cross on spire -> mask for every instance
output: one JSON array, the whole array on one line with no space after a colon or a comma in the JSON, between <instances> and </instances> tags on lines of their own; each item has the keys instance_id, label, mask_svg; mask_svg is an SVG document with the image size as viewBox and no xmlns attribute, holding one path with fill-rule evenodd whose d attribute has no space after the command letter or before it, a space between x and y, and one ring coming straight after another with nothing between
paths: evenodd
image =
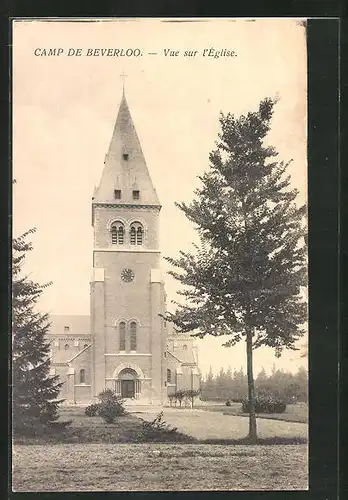
<instances>
[{"instance_id":1,"label":"cross on spire","mask_svg":"<svg viewBox=\"0 0 348 500\"><path fill-rule=\"evenodd\" d=\"M127 76L124 72L124 70L121 75L120 75L122 79L122 83L123 93L124 91L124 87L125 79L128 75Z\"/></svg>"}]
</instances>

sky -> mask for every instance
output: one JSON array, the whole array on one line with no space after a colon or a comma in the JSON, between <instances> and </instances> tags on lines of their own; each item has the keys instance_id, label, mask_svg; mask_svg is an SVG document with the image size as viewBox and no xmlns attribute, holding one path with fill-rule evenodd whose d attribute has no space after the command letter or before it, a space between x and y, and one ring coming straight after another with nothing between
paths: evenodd
<instances>
[{"instance_id":1,"label":"sky","mask_svg":"<svg viewBox=\"0 0 348 500\"><path fill-rule=\"evenodd\" d=\"M161 202L161 256L176 256L180 250L188 250L196 236L192 225L173 203L192 200L194 189L199 186L198 176L209 168L208 156L217 139L220 112L239 115L255 109L264 97L279 97L267 142L277 148L280 160L293 160L289 168L292 186L299 190L298 204L307 202L307 80L305 29L297 19L207 19L180 21L152 19L97 20L93 22L27 20L13 22L13 174L16 181L13 194L13 231L15 237L33 226L38 230L31 238L34 249L27 257L26 270L32 278L42 283L52 281L40 301L40 308L53 314L89 314L89 287L92 265L91 199L94 185L99 181L121 98L123 80L129 106L153 182ZM211 369L247 367L244 342L232 348L222 348L223 339L208 337L199 341L199 364L203 374ZM254 355L254 369L256 373L264 367L269 373L273 366L294 372L308 361L298 352L286 352L277 360L270 348L259 348ZM165 275L168 302L176 298L177 284L171 276ZM111 49L108 54L114 54L116 49L128 50L129 56L102 55L94 49ZM187 50L196 52L196 56L184 56ZM163 259L162 266L165 274L169 266Z\"/></svg>"}]
</instances>

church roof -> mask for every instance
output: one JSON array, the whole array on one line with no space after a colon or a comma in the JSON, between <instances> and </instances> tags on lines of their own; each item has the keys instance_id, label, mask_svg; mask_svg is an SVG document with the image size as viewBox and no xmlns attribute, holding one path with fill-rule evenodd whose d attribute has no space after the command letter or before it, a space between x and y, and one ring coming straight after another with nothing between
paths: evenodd
<instances>
[{"instance_id":1,"label":"church roof","mask_svg":"<svg viewBox=\"0 0 348 500\"><path fill-rule=\"evenodd\" d=\"M85 347L73 356L68 360L67 359L67 363L71 363L73 361L77 358L88 349L92 348L90 343L87 347Z\"/></svg>"},{"instance_id":2,"label":"church roof","mask_svg":"<svg viewBox=\"0 0 348 500\"><path fill-rule=\"evenodd\" d=\"M183 364L195 364L198 362L197 361L194 355L194 351L191 345L188 349L183 349L182 346L175 345L174 352L170 349L167 349L167 351L170 355Z\"/></svg>"},{"instance_id":3,"label":"church roof","mask_svg":"<svg viewBox=\"0 0 348 500\"><path fill-rule=\"evenodd\" d=\"M68 334L86 335L90 334L90 315L50 315L51 326L49 332L51 334L57 334L61 335L65 333ZM69 330L66 330L66 327L69 327Z\"/></svg>"},{"instance_id":4,"label":"church roof","mask_svg":"<svg viewBox=\"0 0 348 500\"><path fill-rule=\"evenodd\" d=\"M107 203L120 204L160 206L159 200L151 179L142 150L133 122L124 92L121 101L109 148L108 152L105 159L102 175L99 186L95 190L93 197L93 203ZM121 191L119 200L115 198L115 190ZM139 191L139 198L134 199L133 191Z\"/></svg>"},{"instance_id":5,"label":"church roof","mask_svg":"<svg viewBox=\"0 0 348 500\"><path fill-rule=\"evenodd\" d=\"M177 361L182 362L182 360L172 352L171 351L167 349L167 353L171 356Z\"/></svg>"},{"instance_id":6,"label":"church roof","mask_svg":"<svg viewBox=\"0 0 348 500\"><path fill-rule=\"evenodd\" d=\"M179 358L182 363L186 364L195 364L196 362L193 352L192 348L185 349L176 347L175 350L175 355Z\"/></svg>"}]
</instances>

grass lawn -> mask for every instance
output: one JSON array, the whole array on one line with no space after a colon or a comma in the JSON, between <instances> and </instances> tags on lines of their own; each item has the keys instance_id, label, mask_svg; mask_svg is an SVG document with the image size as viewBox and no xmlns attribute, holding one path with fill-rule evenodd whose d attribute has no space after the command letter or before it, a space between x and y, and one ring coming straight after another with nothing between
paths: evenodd
<instances>
[{"instance_id":1,"label":"grass lawn","mask_svg":"<svg viewBox=\"0 0 348 500\"><path fill-rule=\"evenodd\" d=\"M129 442L137 431L141 430L141 423L138 418L130 415L118 417L113 424L105 424L100 417L88 417L83 414L83 409L73 409L74 415L67 409L62 409L60 420L68 420L73 419L71 425L62 432L52 432L44 436L32 437L16 437L15 443L32 445L39 444L78 443L116 443Z\"/></svg>"},{"instance_id":2,"label":"grass lawn","mask_svg":"<svg viewBox=\"0 0 348 500\"><path fill-rule=\"evenodd\" d=\"M23 445L15 445L13 451L13 464L12 487L14 491L95 491L192 490L293 490L307 488L307 447L303 445L251 446L233 446L198 444L119 444L52 444L27 446Z\"/></svg>"},{"instance_id":3,"label":"grass lawn","mask_svg":"<svg viewBox=\"0 0 348 500\"><path fill-rule=\"evenodd\" d=\"M32 436L14 436L14 443L22 445L34 445L78 443L102 443L111 444L122 443L143 442L148 440L142 436L142 421L136 416L129 414L116 417L114 423L110 423L106 424L101 417L89 417L84 414L84 408L78 407L69 408L63 407L60 411L60 421L71 421L71 424L64 429L59 431L55 430L47 431L44 435ZM175 441L186 442L192 442L196 440L189 436L184 435L179 431L174 435ZM164 442L174 440L171 436L166 435L162 432L158 440Z\"/></svg>"},{"instance_id":4,"label":"grass lawn","mask_svg":"<svg viewBox=\"0 0 348 500\"><path fill-rule=\"evenodd\" d=\"M257 414L257 418L261 418L291 422L308 423L308 408L307 404L301 403L296 404L288 404L284 413L274 414ZM232 401L231 406L227 406L224 404L207 404L199 408L209 411L218 412L228 415L244 416L246 417L249 415L242 412L242 407L241 403L233 403Z\"/></svg>"},{"instance_id":5,"label":"grass lawn","mask_svg":"<svg viewBox=\"0 0 348 500\"><path fill-rule=\"evenodd\" d=\"M183 433L194 437L185 437L186 443L170 443L134 442L143 425L137 416L152 421L156 413L141 412L118 417L113 424L105 424L100 417L87 417L81 407L61 407L60 420L72 420L72 424L61 434L53 434L42 437L16 439L13 448L13 471L12 478L14 491L122 491L163 490L204 490L307 489L307 445L290 443L305 443L307 428L305 424L264 420L258 422L259 435L268 446L246 445L244 439L247 433L247 419L241 417L197 410L164 409L164 420Z\"/></svg>"},{"instance_id":6,"label":"grass lawn","mask_svg":"<svg viewBox=\"0 0 348 500\"><path fill-rule=\"evenodd\" d=\"M248 419L243 416L230 414L226 415L221 411L204 411L198 408L190 409L164 408L164 420L173 427L177 427L182 433L193 437L202 442L216 443L221 442L234 444L243 442L248 433ZM257 418L257 427L258 435L262 443L285 444L307 443L308 425L304 423L284 421L262 418ZM139 412L139 416L147 420L151 420L154 416L150 409Z\"/></svg>"},{"instance_id":7,"label":"grass lawn","mask_svg":"<svg viewBox=\"0 0 348 500\"><path fill-rule=\"evenodd\" d=\"M58 433L52 432L41 437L21 438L17 437L15 440L16 444L28 444L33 445L37 444L88 443L103 443L107 444L126 443L136 443L144 441L140 436L142 429L142 422L138 417L147 421L152 421L157 414L149 409L118 417L113 424L105 424L100 417L86 417L83 407L62 407L60 411L60 421L72 420L71 424L64 432ZM225 407L220 406L220 412L217 408L212 411L202 411L202 409L188 409L164 408L164 419L167 424L178 429L179 435L173 441L218 444L246 444L246 437L248 433L248 419L234 414L224 415ZM302 423L286 422L267 419L257 419L259 444L304 444L307 440L307 425ZM163 434L159 441L165 441Z\"/></svg>"}]
</instances>

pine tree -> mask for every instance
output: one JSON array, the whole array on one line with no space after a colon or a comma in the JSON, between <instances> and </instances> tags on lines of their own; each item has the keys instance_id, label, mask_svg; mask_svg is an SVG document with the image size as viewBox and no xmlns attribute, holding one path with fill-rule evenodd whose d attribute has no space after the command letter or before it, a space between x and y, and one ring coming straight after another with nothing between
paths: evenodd
<instances>
[{"instance_id":1,"label":"pine tree","mask_svg":"<svg viewBox=\"0 0 348 500\"><path fill-rule=\"evenodd\" d=\"M207 376L207 381L213 381L214 376L213 374L212 367L210 364L209 371L209 372Z\"/></svg>"},{"instance_id":2,"label":"pine tree","mask_svg":"<svg viewBox=\"0 0 348 500\"><path fill-rule=\"evenodd\" d=\"M259 372L255 381L255 384L258 391L260 392L263 390L269 389L269 377L268 377L264 368L263 366L260 372Z\"/></svg>"},{"instance_id":3,"label":"pine tree","mask_svg":"<svg viewBox=\"0 0 348 500\"><path fill-rule=\"evenodd\" d=\"M216 149L210 155L210 169L200 177L201 185L195 192L195 199L189 204L177 203L178 207L195 226L199 232L200 244L194 244L195 251L181 251L178 258L166 258L174 269L168 272L186 287L178 293L185 299L182 303L176 303L176 312L167 314L166 319L173 322L178 329L184 332L194 331L201 339L206 335L229 335L231 339L223 345L232 346L243 338L246 344L249 409L249 437L253 443L257 440L253 367L253 350L261 346L273 347L279 357L283 348L294 349L296 340L302 336L307 313L301 287L306 286L306 252L304 239L306 207L296 205L297 190L290 188L290 176L286 174L289 163L277 162L275 158L278 154L274 148L264 145L264 140L270 130L275 101L267 97L261 102L257 111L237 117L229 113L220 117L221 130Z\"/></svg>"},{"instance_id":4,"label":"pine tree","mask_svg":"<svg viewBox=\"0 0 348 500\"><path fill-rule=\"evenodd\" d=\"M225 387L225 374L224 369L225 368L221 367L218 374L216 378L216 393L219 400L224 399Z\"/></svg>"},{"instance_id":5,"label":"pine tree","mask_svg":"<svg viewBox=\"0 0 348 500\"><path fill-rule=\"evenodd\" d=\"M27 276L23 275L22 268L26 253L32 249L32 244L26 241L26 237L35 230L31 229L19 237L14 239L12 245L13 249L12 268L13 277L12 288L12 382L13 389L12 394L13 427L14 433L35 433L56 422L58 418L58 410L60 401L56 399L59 393L62 384L58 382L58 376L49 376L50 360L49 355L50 347L46 337L50 325L47 314L42 314L36 310L36 305L45 287L50 284L41 285L31 280Z\"/></svg>"},{"instance_id":6,"label":"pine tree","mask_svg":"<svg viewBox=\"0 0 348 500\"><path fill-rule=\"evenodd\" d=\"M204 395L208 400L214 398L215 396L215 392L216 382L212 371L212 367L210 366L206 381L204 388Z\"/></svg>"},{"instance_id":7,"label":"pine tree","mask_svg":"<svg viewBox=\"0 0 348 500\"><path fill-rule=\"evenodd\" d=\"M304 366L300 366L294 378L295 382L298 384L299 388L299 401L306 402L307 402L308 398L308 372L305 368Z\"/></svg>"},{"instance_id":8,"label":"pine tree","mask_svg":"<svg viewBox=\"0 0 348 500\"><path fill-rule=\"evenodd\" d=\"M230 365L229 364L226 374L226 378L228 382L229 386L229 388L231 388L232 380L232 370Z\"/></svg>"},{"instance_id":9,"label":"pine tree","mask_svg":"<svg viewBox=\"0 0 348 500\"><path fill-rule=\"evenodd\" d=\"M247 386L246 377L243 371L244 370L241 366L239 371L235 370L234 371L233 375L234 395L234 399L240 401L241 401L246 398L245 397L247 390Z\"/></svg>"}]
</instances>

